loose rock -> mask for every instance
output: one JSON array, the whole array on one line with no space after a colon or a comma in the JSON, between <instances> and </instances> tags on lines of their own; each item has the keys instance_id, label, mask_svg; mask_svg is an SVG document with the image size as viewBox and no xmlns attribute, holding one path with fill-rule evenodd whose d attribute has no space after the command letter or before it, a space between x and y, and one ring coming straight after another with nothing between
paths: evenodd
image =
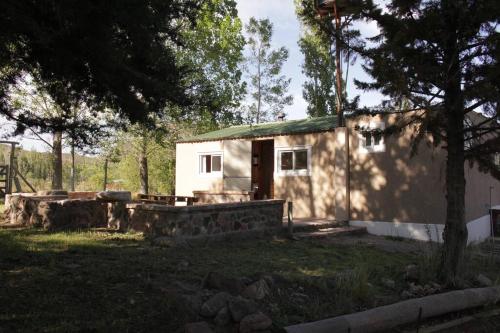
<instances>
[{"instance_id":1,"label":"loose rock","mask_svg":"<svg viewBox=\"0 0 500 333\"><path fill-rule=\"evenodd\" d=\"M241 320L239 332L242 333L249 333L255 331L259 331L268 329L272 324L272 320L267 316L261 312L257 312L257 313L246 316Z\"/></svg>"},{"instance_id":2,"label":"loose rock","mask_svg":"<svg viewBox=\"0 0 500 333\"><path fill-rule=\"evenodd\" d=\"M475 277L475 281L479 286L484 287L489 287L493 285L493 281L484 275L482 274L480 274Z\"/></svg>"},{"instance_id":3,"label":"loose rock","mask_svg":"<svg viewBox=\"0 0 500 333\"><path fill-rule=\"evenodd\" d=\"M394 280L386 278L383 278L381 281L384 286L389 289L395 289L396 285Z\"/></svg>"},{"instance_id":4,"label":"loose rock","mask_svg":"<svg viewBox=\"0 0 500 333\"><path fill-rule=\"evenodd\" d=\"M228 307L227 308L226 306L219 310L219 311L214 319L215 324L218 326L225 326L230 323L231 317L231 316L229 312Z\"/></svg>"},{"instance_id":5,"label":"loose rock","mask_svg":"<svg viewBox=\"0 0 500 333\"><path fill-rule=\"evenodd\" d=\"M203 303L201 295L193 294L195 295L183 295L182 298L184 302L189 310L191 314L197 315L200 311Z\"/></svg>"},{"instance_id":6,"label":"loose rock","mask_svg":"<svg viewBox=\"0 0 500 333\"><path fill-rule=\"evenodd\" d=\"M231 295L226 292L219 292L206 301L202 306L200 312L201 315L205 317L214 317L222 308L226 306L228 302L232 297Z\"/></svg>"},{"instance_id":7,"label":"loose rock","mask_svg":"<svg viewBox=\"0 0 500 333\"><path fill-rule=\"evenodd\" d=\"M270 293L270 289L267 283L264 279L260 279L247 287L245 289L242 293L242 296L246 297L251 299L260 300L264 298Z\"/></svg>"},{"instance_id":8,"label":"loose rock","mask_svg":"<svg viewBox=\"0 0 500 333\"><path fill-rule=\"evenodd\" d=\"M228 304L228 308L232 318L236 322L240 321L246 316L254 313L258 311L258 307L257 304L250 300L245 299L241 297L236 297L229 300Z\"/></svg>"}]
</instances>

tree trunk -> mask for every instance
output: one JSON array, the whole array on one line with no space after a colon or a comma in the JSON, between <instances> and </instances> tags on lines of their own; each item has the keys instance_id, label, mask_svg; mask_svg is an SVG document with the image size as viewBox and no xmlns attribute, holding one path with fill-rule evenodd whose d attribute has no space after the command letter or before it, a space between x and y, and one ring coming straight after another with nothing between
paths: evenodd
<instances>
[{"instance_id":1,"label":"tree trunk","mask_svg":"<svg viewBox=\"0 0 500 333\"><path fill-rule=\"evenodd\" d=\"M261 79L262 75L261 70L261 48L259 45L258 54L257 74L258 76L258 91L257 96L258 94L257 106L256 123L258 124L260 123L261 107L261 100L262 98L261 93L262 95L261 88Z\"/></svg>"},{"instance_id":2,"label":"tree trunk","mask_svg":"<svg viewBox=\"0 0 500 333\"><path fill-rule=\"evenodd\" d=\"M145 139L141 148L139 159L139 163L140 183L141 188L140 190L141 194L148 194L148 169L147 148L147 143Z\"/></svg>"},{"instance_id":3,"label":"tree trunk","mask_svg":"<svg viewBox=\"0 0 500 333\"><path fill-rule=\"evenodd\" d=\"M62 173L62 131L55 131L53 134L53 146L52 144L53 152L53 173L52 186L52 190L60 190L63 188Z\"/></svg>"},{"instance_id":4,"label":"tree trunk","mask_svg":"<svg viewBox=\"0 0 500 333\"><path fill-rule=\"evenodd\" d=\"M108 158L105 158L104 165L104 169L103 186L103 191L105 191L107 190L108 174Z\"/></svg>"},{"instance_id":5,"label":"tree trunk","mask_svg":"<svg viewBox=\"0 0 500 333\"><path fill-rule=\"evenodd\" d=\"M464 124L464 101L461 86L461 73L456 34L457 21L458 17L455 13L457 9L455 1L445 2L443 10L445 12L444 19L449 30L444 58L447 69L447 79L444 102L446 119L447 153L446 170L446 192L447 206L445 228L443 234L444 244L442 254L442 263L440 271L440 279L449 285L456 285L460 278L467 241L467 229L465 221L465 189L466 185L464 171L465 160L463 134Z\"/></svg>"},{"instance_id":6,"label":"tree trunk","mask_svg":"<svg viewBox=\"0 0 500 333\"><path fill-rule=\"evenodd\" d=\"M71 191L75 191L75 148L73 143L72 141L71 148L71 168L70 183L70 187Z\"/></svg>"}]
</instances>

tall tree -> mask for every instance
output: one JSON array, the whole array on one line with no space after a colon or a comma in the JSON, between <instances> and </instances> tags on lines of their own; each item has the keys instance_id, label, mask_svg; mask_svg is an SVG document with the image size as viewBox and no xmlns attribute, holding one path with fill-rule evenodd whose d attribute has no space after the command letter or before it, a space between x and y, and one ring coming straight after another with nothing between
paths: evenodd
<instances>
[{"instance_id":1,"label":"tall tree","mask_svg":"<svg viewBox=\"0 0 500 333\"><path fill-rule=\"evenodd\" d=\"M349 68L357 59L357 51L365 46L359 30L353 27L353 23L362 18L361 14L364 6L361 1L346 2L342 7L341 17L338 27L334 22L333 11L320 17L315 6L316 1L302 0L295 0L296 13L304 28L304 32L299 41L299 45L305 59L303 66L303 72L308 79L304 84L304 99L309 103L308 110L309 115L320 115L332 114L341 109L352 110L357 107L358 96L349 98L346 88L346 84L349 79ZM342 73L341 77L337 78L336 71L337 65ZM335 112L332 108L331 98L335 98ZM337 91L338 84L342 88Z\"/></svg>"},{"instance_id":2,"label":"tall tree","mask_svg":"<svg viewBox=\"0 0 500 333\"><path fill-rule=\"evenodd\" d=\"M460 279L467 238L467 229L465 221L465 183L464 162L478 162L480 167L489 170L498 176L500 172L494 164L494 154L500 152L500 104L500 35L498 31L500 20L500 3L495 0L474 1L464 0L414 0L410 1L392 0L385 11L370 3L371 9L367 11L367 16L377 21L382 33L372 41L378 43L376 47L370 49L364 54L368 59L365 68L376 80L373 84L357 82L364 89L378 89L398 103L404 100L409 106L406 111L421 110L417 113L408 113L407 119L396 127L412 125L418 129L418 138L421 139L431 132L435 143L444 147L446 151L446 193L447 205L442 258L441 278L452 285Z\"/></svg>"},{"instance_id":3,"label":"tall tree","mask_svg":"<svg viewBox=\"0 0 500 333\"><path fill-rule=\"evenodd\" d=\"M34 80L31 76L25 75L9 90L8 95L14 110L12 114L21 115L34 121L33 125L29 126L24 123L17 126L18 131L28 131L49 146L52 150L53 174L52 189L63 189L63 164L62 151L65 137L70 144L72 159L71 164L74 166L74 149L81 149L95 144L106 135L105 129L111 126L114 122L109 116L103 118L107 113L100 113L99 117L92 115L92 111L81 103L63 103L64 107L68 108L67 112L49 96L46 83ZM52 143L48 142L41 134L48 133L52 135ZM74 189L74 167L73 167L70 182L72 190ZM37 124L44 120L43 127Z\"/></svg>"},{"instance_id":4,"label":"tall tree","mask_svg":"<svg viewBox=\"0 0 500 333\"><path fill-rule=\"evenodd\" d=\"M315 33L305 32L299 40L299 46L301 51L304 55L304 62L302 66L302 71L307 79L303 84L303 97L308 104L307 109L308 116L317 117L335 114L336 110L335 81L335 68L330 51L329 44Z\"/></svg>"},{"instance_id":5,"label":"tall tree","mask_svg":"<svg viewBox=\"0 0 500 333\"><path fill-rule=\"evenodd\" d=\"M269 120L281 113L286 105L291 105L293 101L293 96L287 94L291 80L281 74L282 68L288 57L288 51L284 46L277 49L271 48L271 42L273 31L273 26L269 19L264 19L258 20L252 17L246 27L246 31L248 35L248 43L250 50L250 54L247 60L248 72L250 79L250 95L254 102L249 107L249 116L252 122L258 123L264 120Z\"/></svg>"},{"instance_id":6,"label":"tall tree","mask_svg":"<svg viewBox=\"0 0 500 333\"><path fill-rule=\"evenodd\" d=\"M16 113L8 99L7 92L12 85L16 85L18 80L28 73L39 81L47 84L47 92L66 114L71 111L67 103L73 104L77 99L96 112L101 112L107 107L135 121L148 120L147 113L162 111L167 102L179 105L189 104L189 92L184 84L185 70L177 63L175 50L180 41L179 25L194 17L200 1L172 0L162 1L148 0L98 1L58 0L40 1L20 0L0 2L0 109L0 113L22 125L45 127L45 119L28 117L23 113ZM68 117L61 117L58 126L67 128L73 125L75 129L85 124L71 124L64 121Z\"/></svg>"},{"instance_id":7,"label":"tall tree","mask_svg":"<svg viewBox=\"0 0 500 333\"><path fill-rule=\"evenodd\" d=\"M183 29L182 36L185 46L179 56L182 64L189 68L187 79L189 85L198 91L198 97L203 100L197 105L197 114L188 116L192 121L193 117L204 127L211 127L241 122L238 109L246 91L242 75L243 50L245 45L245 41L242 32L242 23L238 16L235 0L208 0L203 3L196 17L194 27L187 26Z\"/></svg>"}]
</instances>

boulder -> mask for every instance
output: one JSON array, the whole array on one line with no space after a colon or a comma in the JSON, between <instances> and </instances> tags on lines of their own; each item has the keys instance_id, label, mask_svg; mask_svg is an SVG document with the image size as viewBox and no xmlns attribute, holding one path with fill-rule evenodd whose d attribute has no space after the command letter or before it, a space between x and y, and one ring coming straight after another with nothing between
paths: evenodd
<instances>
[{"instance_id":1,"label":"boulder","mask_svg":"<svg viewBox=\"0 0 500 333\"><path fill-rule=\"evenodd\" d=\"M127 191L101 191L103 192L98 192L96 195L96 199L102 201L112 202L123 201L127 202L132 200L131 192Z\"/></svg>"},{"instance_id":2,"label":"boulder","mask_svg":"<svg viewBox=\"0 0 500 333\"><path fill-rule=\"evenodd\" d=\"M205 317L212 317L216 316L219 311L224 307L226 306L228 302L232 297L231 295L226 292L219 292L207 300L202 306L200 312L201 315Z\"/></svg>"},{"instance_id":3,"label":"boulder","mask_svg":"<svg viewBox=\"0 0 500 333\"><path fill-rule=\"evenodd\" d=\"M184 330L185 333L213 333L213 331L207 322L202 321L202 322L189 323L185 325Z\"/></svg>"},{"instance_id":4,"label":"boulder","mask_svg":"<svg viewBox=\"0 0 500 333\"><path fill-rule=\"evenodd\" d=\"M267 316L261 312L257 312L257 313L245 316L240 322L239 331L241 333L250 333L254 331L260 331L268 329L272 324L272 320Z\"/></svg>"},{"instance_id":5,"label":"boulder","mask_svg":"<svg viewBox=\"0 0 500 333\"><path fill-rule=\"evenodd\" d=\"M246 316L254 313L258 311L258 307L256 303L250 300L240 297L235 297L228 301L228 308L232 318L236 322L240 321Z\"/></svg>"},{"instance_id":6,"label":"boulder","mask_svg":"<svg viewBox=\"0 0 500 333\"><path fill-rule=\"evenodd\" d=\"M231 316L227 306L225 306L221 309L220 309L214 319L214 323L218 326L225 326L229 324L231 320Z\"/></svg>"},{"instance_id":7,"label":"boulder","mask_svg":"<svg viewBox=\"0 0 500 333\"><path fill-rule=\"evenodd\" d=\"M186 306L188 311L193 315L197 316L200 312L203 302L201 295L197 294L192 294L194 295L182 295L181 298Z\"/></svg>"},{"instance_id":8,"label":"boulder","mask_svg":"<svg viewBox=\"0 0 500 333\"><path fill-rule=\"evenodd\" d=\"M392 290L396 288L396 284L394 280L387 278L383 278L381 281L382 285L389 289L393 289Z\"/></svg>"},{"instance_id":9,"label":"boulder","mask_svg":"<svg viewBox=\"0 0 500 333\"><path fill-rule=\"evenodd\" d=\"M477 284L482 287L489 287L493 285L493 283L491 279L490 279L486 276L482 274L478 274L474 279Z\"/></svg>"},{"instance_id":10,"label":"boulder","mask_svg":"<svg viewBox=\"0 0 500 333\"><path fill-rule=\"evenodd\" d=\"M243 290L242 295L243 296L250 299L260 300L264 298L270 293L270 289L267 283L264 279L261 279L257 281L248 286Z\"/></svg>"}]
</instances>

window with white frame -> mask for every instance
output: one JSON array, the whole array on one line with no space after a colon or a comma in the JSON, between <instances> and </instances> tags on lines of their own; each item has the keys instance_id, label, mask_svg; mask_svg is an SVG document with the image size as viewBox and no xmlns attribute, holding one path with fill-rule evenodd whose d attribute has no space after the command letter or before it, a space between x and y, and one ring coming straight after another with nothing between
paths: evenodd
<instances>
[{"instance_id":1,"label":"window with white frame","mask_svg":"<svg viewBox=\"0 0 500 333\"><path fill-rule=\"evenodd\" d=\"M381 123L371 123L363 125L359 125L358 128L360 139L360 145L359 147L360 151L365 153L372 152L381 152L385 151L385 144L384 140L383 131L385 127L384 123L380 122Z\"/></svg>"},{"instance_id":2,"label":"window with white frame","mask_svg":"<svg viewBox=\"0 0 500 333\"><path fill-rule=\"evenodd\" d=\"M276 171L277 175L285 176L292 175L309 175L311 167L311 147L288 147L286 148L277 148L276 153Z\"/></svg>"},{"instance_id":3,"label":"window with white frame","mask_svg":"<svg viewBox=\"0 0 500 333\"><path fill-rule=\"evenodd\" d=\"M222 176L222 153L217 152L215 153L205 153L199 154L199 175Z\"/></svg>"}]
</instances>

